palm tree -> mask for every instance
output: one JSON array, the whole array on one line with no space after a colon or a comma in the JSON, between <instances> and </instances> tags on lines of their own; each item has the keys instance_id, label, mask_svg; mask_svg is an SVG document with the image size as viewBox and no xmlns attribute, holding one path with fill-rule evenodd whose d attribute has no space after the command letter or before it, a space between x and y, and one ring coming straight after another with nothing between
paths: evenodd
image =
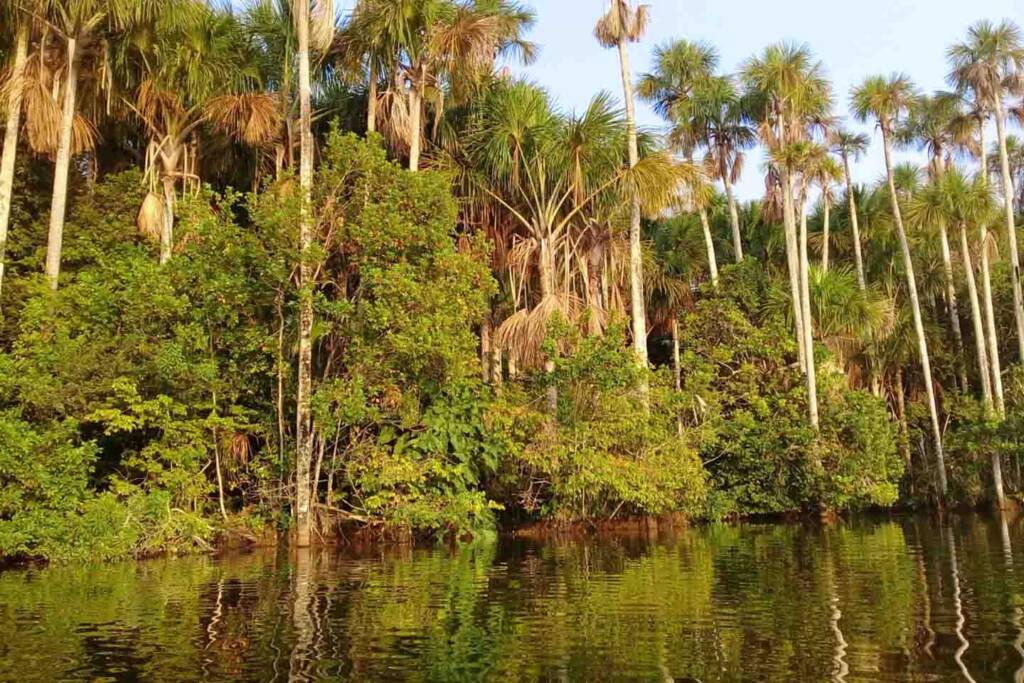
<instances>
[{"instance_id":1,"label":"palm tree","mask_svg":"<svg viewBox=\"0 0 1024 683\"><path fill-rule=\"evenodd\" d=\"M706 107L697 107L703 101L697 91L709 82L718 63L718 55L711 45L681 40L655 48L654 71L642 75L638 83L638 95L652 104L656 112L671 124L669 143L691 163L697 147L707 140L704 115ZM718 272L716 255L705 202L694 200L693 205L699 215L704 237L710 275L713 283L717 282Z\"/></svg>"},{"instance_id":2,"label":"palm tree","mask_svg":"<svg viewBox=\"0 0 1024 683\"><path fill-rule=\"evenodd\" d=\"M835 199L835 183L839 182L843 174L843 170L837 161L832 157L823 153L817 156L816 162L808 170L808 179L811 184L817 185L820 191L820 202L822 210L822 234L821 257L821 268L825 271L829 270L831 206Z\"/></svg>"},{"instance_id":3,"label":"palm tree","mask_svg":"<svg viewBox=\"0 0 1024 683\"><path fill-rule=\"evenodd\" d=\"M630 168L636 167L639 158L632 79L629 62L628 43L639 41L645 30L648 19L648 6L640 5L634 8L629 0L611 0L611 7L599 20L594 31L595 37L603 47L617 47L619 57L626 117L628 161ZM629 247L630 251L630 309L631 313L633 346L639 365L647 367L647 329L643 283L641 240L641 211L639 197L634 194L630 199Z\"/></svg>"},{"instance_id":4,"label":"palm tree","mask_svg":"<svg viewBox=\"0 0 1024 683\"><path fill-rule=\"evenodd\" d=\"M913 103L904 126L897 132L900 140L908 144L913 144L928 154L929 160L927 172L929 178L933 183L942 177L956 141L957 132L955 127L960 113L961 97L948 93L938 93L932 97L922 97ZM964 349L946 221L939 220L938 225L948 308L951 326L959 360L963 359ZM960 362L960 383L966 390L967 382L964 364Z\"/></svg>"},{"instance_id":5,"label":"palm tree","mask_svg":"<svg viewBox=\"0 0 1024 683\"><path fill-rule=\"evenodd\" d=\"M1022 292L1020 266L1013 208L1013 186L1008 157L1004 93L1017 83L1024 67L1024 46L1020 30L1014 23L1005 20L997 24L982 20L970 27L966 40L950 47L947 53L951 68L949 79L962 92L970 90L986 109L990 107L995 119L1001 170L1003 198L1011 267L1011 280L1020 358L1024 359L1024 296Z\"/></svg>"},{"instance_id":6,"label":"palm tree","mask_svg":"<svg viewBox=\"0 0 1024 683\"><path fill-rule=\"evenodd\" d=\"M310 256L313 238L313 220L310 207L313 179L313 164L311 56L312 49L326 50L333 40L335 18L330 0L322 0L316 3L316 13L311 16L310 0L292 0L292 10L296 27L300 114L300 190L301 196L299 277L300 299L296 424L296 509L297 545L302 548L310 544L312 490L310 484L310 471L313 459L313 427L311 421L313 297L313 275Z\"/></svg>"},{"instance_id":7,"label":"palm tree","mask_svg":"<svg viewBox=\"0 0 1024 683\"><path fill-rule=\"evenodd\" d=\"M850 159L857 160L866 150L870 140L865 134L857 134L840 129L833 132L832 137L833 149L841 156L849 211L849 218L852 232L853 246L858 285L862 290L866 288L857 206L850 170Z\"/></svg>"},{"instance_id":8,"label":"palm tree","mask_svg":"<svg viewBox=\"0 0 1024 683\"><path fill-rule=\"evenodd\" d=\"M28 50L29 38L32 21L28 14L13 7L6 11L0 9L0 18L15 28L15 46L8 77L0 89L5 91L7 106L2 156L0 160L0 294L2 291L6 246L12 197L15 164L17 151L26 65L28 60Z\"/></svg>"},{"instance_id":9,"label":"palm tree","mask_svg":"<svg viewBox=\"0 0 1024 683\"><path fill-rule=\"evenodd\" d=\"M851 108L858 120L863 121L874 118L882 134L884 159L893 218L902 253L910 303L916 332L932 427L938 475L939 496L944 499L947 492L947 480L937 406L933 384L930 360L910 248L903 222L894 176L892 157L892 139L896 126L917 96L914 87L909 78L901 74L894 74L888 77L872 76L853 89L851 96Z\"/></svg>"},{"instance_id":10,"label":"palm tree","mask_svg":"<svg viewBox=\"0 0 1024 683\"><path fill-rule=\"evenodd\" d=\"M701 122L701 141L706 149L705 161L713 177L722 180L725 191L732 230L734 259L738 264L743 258L742 233L733 187L742 172L744 160L743 150L750 148L756 143L756 131L747 123L743 103L731 76L715 76L702 82L696 87L693 97L693 108Z\"/></svg>"},{"instance_id":11,"label":"palm tree","mask_svg":"<svg viewBox=\"0 0 1024 683\"><path fill-rule=\"evenodd\" d=\"M117 31L158 16L172 0L153 0L147 3L134 0L42 0L44 9L42 14L49 26L62 37L64 44L66 71L62 86L63 93L56 151L53 190L48 235L45 269L51 288L56 289L58 283L67 197L68 177L74 145L73 137L78 99L79 72L83 55L106 50L110 41L100 39L104 31Z\"/></svg>"},{"instance_id":12,"label":"palm tree","mask_svg":"<svg viewBox=\"0 0 1024 683\"><path fill-rule=\"evenodd\" d=\"M743 67L742 74L752 112L759 123L760 137L773 158L769 170L769 189L782 192L782 215L786 239L788 264L798 348L808 387L808 410L810 424L816 428L818 423L817 394L814 365L812 324L804 312L810 308L804 302L807 278L806 266L801 263L794 194L796 169L795 165L806 153L799 146L808 140L811 127L827 120L831 107L831 88L822 74L822 66L813 58L807 46L778 44L770 46L758 57L749 60Z\"/></svg>"},{"instance_id":13,"label":"palm tree","mask_svg":"<svg viewBox=\"0 0 1024 683\"><path fill-rule=\"evenodd\" d=\"M230 15L201 7L199 15L182 23L177 7L156 23L157 41L145 41L137 57L143 75L130 108L141 118L150 137L146 170L155 186L157 179L162 187L163 220L160 227L160 263L170 260L173 243L175 188L179 181L193 176L194 159L189 162L187 149L204 123L251 146L259 146L273 140L279 130L278 107L272 94L255 90L259 77L240 24Z\"/></svg>"}]
</instances>

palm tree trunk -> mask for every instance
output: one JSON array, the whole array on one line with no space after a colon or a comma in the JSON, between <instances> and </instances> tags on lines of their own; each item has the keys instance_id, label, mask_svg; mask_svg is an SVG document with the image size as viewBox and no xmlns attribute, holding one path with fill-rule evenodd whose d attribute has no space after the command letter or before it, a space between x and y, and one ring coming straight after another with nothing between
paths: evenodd
<instances>
[{"instance_id":1,"label":"palm tree trunk","mask_svg":"<svg viewBox=\"0 0 1024 683\"><path fill-rule=\"evenodd\" d=\"M969 247L966 226L963 222L960 226L960 244L971 309L971 314L979 371L982 387L983 402L987 412L991 411L993 406L992 387L986 343L986 335L984 329L981 310Z\"/></svg>"},{"instance_id":2,"label":"palm tree trunk","mask_svg":"<svg viewBox=\"0 0 1024 683\"><path fill-rule=\"evenodd\" d=\"M377 63L371 58L369 66L367 99L367 114L366 127L367 133L371 133L376 132L377 106L377 94L378 84Z\"/></svg>"},{"instance_id":3,"label":"palm tree trunk","mask_svg":"<svg viewBox=\"0 0 1024 683\"><path fill-rule=\"evenodd\" d=\"M552 296L556 296L554 286L554 260L549 237L541 237L540 242L540 280L542 301ZM553 423L557 413L558 389L552 382L546 390L546 406ZM544 370L549 376L554 373L555 363L553 358L547 357L544 362Z\"/></svg>"},{"instance_id":4,"label":"palm tree trunk","mask_svg":"<svg viewBox=\"0 0 1024 683\"><path fill-rule=\"evenodd\" d=\"M724 173L722 177L726 195L730 218L733 236L734 256L734 261L739 264L743 259L742 237L738 211L733 191L732 183L728 173Z\"/></svg>"},{"instance_id":5,"label":"palm tree trunk","mask_svg":"<svg viewBox=\"0 0 1024 683\"><path fill-rule=\"evenodd\" d=\"M1012 273L1011 278L1015 318L1019 348L1019 358L1024 360L1024 296L1022 292L1020 266L1013 208L1013 181L1010 173L1007 150L1002 99L1000 94L993 98L1002 178L1002 187Z\"/></svg>"},{"instance_id":6,"label":"palm tree trunk","mask_svg":"<svg viewBox=\"0 0 1024 683\"><path fill-rule=\"evenodd\" d=\"M958 371L961 387L966 391L968 387L963 339L958 307L947 228L944 224L940 226L940 235L944 274L946 282L946 291L950 320L956 346Z\"/></svg>"},{"instance_id":7,"label":"palm tree trunk","mask_svg":"<svg viewBox=\"0 0 1024 683\"><path fill-rule=\"evenodd\" d=\"M830 201L827 195L823 199L823 239L821 265L823 271L827 272L829 268L830 225Z\"/></svg>"},{"instance_id":8,"label":"palm tree trunk","mask_svg":"<svg viewBox=\"0 0 1024 683\"><path fill-rule=\"evenodd\" d=\"M9 81L12 85L8 93L6 121L2 157L0 157L0 292L2 292L6 246L13 189L13 185L23 91L23 76L26 64L29 33L29 23L23 20L17 33L13 67Z\"/></svg>"},{"instance_id":9,"label":"palm tree trunk","mask_svg":"<svg viewBox=\"0 0 1024 683\"><path fill-rule=\"evenodd\" d=\"M783 199L783 218L788 267L799 361L802 371L806 372L806 351L804 345L801 286L800 284L798 248L793 202L791 173L784 164L781 168L782 191Z\"/></svg>"},{"instance_id":10,"label":"palm tree trunk","mask_svg":"<svg viewBox=\"0 0 1024 683\"><path fill-rule=\"evenodd\" d=\"M980 267L982 279L983 312L985 317L986 339L993 397L997 414L1001 416L1005 413L1005 405L1001 374L1001 363L999 353L998 336L995 321L991 279L990 259L988 246L989 236L985 221L979 221ZM986 187L988 186L988 159L985 153L984 121L979 129L980 145L982 152L980 156L981 174Z\"/></svg>"},{"instance_id":11,"label":"palm tree trunk","mask_svg":"<svg viewBox=\"0 0 1024 683\"><path fill-rule=\"evenodd\" d=\"M68 37L67 42L67 71L61 115L59 139L55 163L54 178L46 257L45 270L51 289L57 290L59 275L63 233L67 200L68 177L72 150L72 135L75 114L78 64L77 43L75 37Z\"/></svg>"},{"instance_id":12,"label":"palm tree trunk","mask_svg":"<svg viewBox=\"0 0 1024 683\"><path fill-rule=\"evenodd\" d=\"M707 252L709 272L713 286L717 287L719 276L715 251L712 235L707 214L705 209L702 206L699 210L699 215L702 227Z\"/></svg>"},{"instance_id":13,"label":"palm tree trunk","mask_svg":"<svg viewBox=\"0 0 1024 683\"><path fill-rule=\"evenodd\" d=\"M309 256L312 239L311 194L312 188L312 157L311 104L309 0L295 0L297 32L300 109L300 186L301 190L299 294L300 304L296 421L296 517L298 548L310 545L311 506L310 471L313 455L313 444L310 408L312 380L312 340L313 314L312 297L313 293L312 272Z\"/></svg>"},{"instance_id":14,"label":"palm tree trunk","mask_svg":"<svg viewBox=\"0 0 1024 683\"><path fill-rule=\"evenodd\" d=\"M681 374L680 353L679 330L678 315L673 313L671 324L671 329L673 349L672 365L674 380L674 385L677 392L681 391ZM682 416L681 413L677 415L677 433L681 438L683 434L683 427Z\"/></svg>"},{"instance_id":15,"label":"palm tree trunk","mask_svg":"<svg viewBox=\"0 0 1024 683\"><path fill-rule=\"evenodd\" d=\"M422 99L417 87L414 83L409 89L410 126L409 153L409 170L414 172L418 171L421 148L421 139Z\"/></svg>"},{"instance_id":16,"label":"palm tree trunk","mask_svg":"<svg viewBox=\"0 0 1024 683\"><path fill-rule=\"evenodd\" d=\"M891 144L888 131L882 127L883 145L889 191L892 209L905 267L909 295L919 347L920 357L933 433L940 499L944 500L947 494L947 478L942 445L942 440L934 389L929 354L909 244L905 231L894 181L891 157Z\"/></svg>"},{"instance_id":17,"label":"palm tree trunk","mask_svg":"<svg viewBox=\"0 0 1024 683\"><path fill-rule=\"evenodd\" d=\"M816 380L816 370L813 349L813 322L810 305L809 284L808 233L806 212L803 198L800 202L800 224L799 247L801 298L804 344L806 356L806 377L808 396L808 406L809 420L812 427L817 428L819 423Z\"/></svg>"},{"instance_id":18,"label":"palm tree trunk","mask_svg":"<svg viewBox=\"0 0 1024 683\"><path fill-rule=\"evenodd\" d=\"M481 347L480 356L481 362L482 378L485 383L489 383L490 379L491 365L490 361L491 351L491 322L488 320L484 320L481 325L480 337Z\"/></svg>"},{"instance_id":19,"label":"palm tree trunk","mask_svg":"<svg viewBox=\"0 0 1024 683\"><path fill-rule=\"evenodd\" d=\"M845 153L843 156L845 178L853 241L855 263L859 287L862 291L866 289L866 283L862 255L858 215L855 196L851 177L848 157Z\"/></svg>"},{"instance_id":20,"label":"palm tree trunk","mask_svg":"<svg viewBox=\"0 0 1024 683\"><path fill-rule=\"evenodd\" d=\"M630 258L630 299L633 345L638 364L643 368L647 368L647 334L641 246L641 209L638 195L634 193L630 198L631 206L629 236ZM638 163L638 148L634 98L632 88L629 57L626 45L626 37L621 37L618 43L618 48L626 114L628 159L630 169ZM642 390L646 395L646 383Z\"/></svg>"}]
</instances>

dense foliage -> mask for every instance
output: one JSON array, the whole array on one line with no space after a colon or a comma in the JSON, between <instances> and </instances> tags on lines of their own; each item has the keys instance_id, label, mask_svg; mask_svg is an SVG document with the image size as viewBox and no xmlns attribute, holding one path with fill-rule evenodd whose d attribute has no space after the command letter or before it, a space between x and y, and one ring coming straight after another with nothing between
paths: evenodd
<instances>
[{"instance_id":1,"label":"dense foliage","mask_svg":"<svg viewBox=\"0 0 1024 683\"><path fill-rule=\"evenodd\" d=\"M682 41L659 47L635 91L666 119L667 135L637 134L634 120L603 93L580 112L566 113L543 88L501 73L504 59L532 59L531 11L510 1L422 0L395 14L392 0L362 0L339 29L318 3L254 1L238 15L197 0L84 3L2 8L4 144L0 184L0 556L68 559L208 548L219 536L254 538L296 528L300 545L310 534L458 538L490 534L503 524L656 516L717 518L766 513L829 513L872 506L997 502L1022 485L1019 461L1024 381L1016 364L1024 347L1024 304L1019 286L1011 179L1021 164L1001 106L1020 98L1009 75L1024 67L1024 47L1014 25L980 23L949 53L955 95L920 96L905 77L869 78L851 93L854 114L879 126L885 145L918 146L931 154L926 170L898 165L877 186L855 186L849 167L869 141L834 125L832 88L806 48L775 44L727 75L710 46ZM647 10L615 0L596 28L599 43L625 51L643 34ZM745 151L759 141L769 153L764 200L740 203L733 192ZM988 116L1000 123L994 157L1017 164L997 177L955 166L950 151L961 148L988 162L982 143Z\"/></svg>"}]
</instances>

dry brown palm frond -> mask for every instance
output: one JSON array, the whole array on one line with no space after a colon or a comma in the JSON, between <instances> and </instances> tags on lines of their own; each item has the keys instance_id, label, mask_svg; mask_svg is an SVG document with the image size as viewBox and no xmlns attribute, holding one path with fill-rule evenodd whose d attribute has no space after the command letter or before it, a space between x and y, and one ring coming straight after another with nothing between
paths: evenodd
<instances>
[{"instance_id":1,"label":"dry brown palm frond","mask_svg":"<svg viewBox=\"0 0 1024 683\"><path fill-rule=\"evenodd\" d=\"M382 93L379 99L378 114L378 130L384 137L392 151L399 155L407 153L411 136L411 118L407 96L401 86L397 84Z\"/></svg>"},{"instance_id":2,"label":"dry brown palm frond","mask_svg":"<svg viewBox=\"0 0 1024 683\"><path fill-rule=\"evenodd\" d=\"M252 92L219 96L210 100L205 106L205 116L219 132L232 137L250 146L255 146L271 142L277 135L281 127L281 121L275 97L271 93Z\"/></svg>"},{"instance_id":3,"label":"dry brown palm frond","mask_svg":"<svg viewBox=\"0 0 1024 683\"><path fill-rule=\"evenodd\" d=\"M140 207L136 221L138 232L150 241L156 241L160 238L164 217L164 204L162 198L153 192L148 192L145 197Z\"/></svg>"},{"instance_id":4,"label":"dry brown palm frond","mask_svg":"<svg viewBox=\"0 0 1024 683\"><path fill-rule=\"evenodd\" d=\"M581 303L576 299L560 295L549 295L541 300L533 309L520 309L507 318L497 330L496 338L501 348L508 350L515 354L523 366L537 366L543 359L543 344L547 334L548 323L556 314L570 321L577 321Z\"/></svg>"},{"instance_id":5,"label":"dry brown palm frond","mask_svg":"<svg viewBox=\"0 0 1024 683\"><path fill-rule=\"evenodd\" d=\"M595 37L603 47L615 47L623 38L631 42L637 42L645 31L649 20L649 5L639 5L634 11L629 0L611 0L611 5L609 9L598 21L594 31Z\"/></svg>"},{"instance_id":6,"label":"dry brown palm frond","mask_svg":"<svg viewBox=\"0 0 1024 683\"><path fill-rule=\"evenodd\" d=\"M336 31L336 18L333 0L314 0L310 15L310 42L312 49L324 54L330 47L334 40Z\"/></svg>"},{"instance_id":7,"label":"dry brown palm frond","mask_svg":"<svg viewBox=\"0 0 1024 683\"><path fill-rule=\"evenodd\" d=\"M23 99L26 115L25 129L30 146L35 153L52 155L56 153L60 140L61 110L59 104L53 99L52 92L44 83L36 79L26 80L26 87L23 94ZM92 123L79 114L75 114L72 125L71 153L76 154L94 149L99 134Z\"/></svg>"},{"instance_id":8,"label":"dry brown palm frond","mask_svg":"<svg viewBox=\"0 0 1024 683\"><path fill-rule=\"evenodd\" d=\"M466 8L460 8L454 21L436 25L431 32L429 52L442 60L442 70L451 73L460 69L479 75L489 70L501 40L503 25L498 17L478 14Z\"/></svg>"},{"instance_id":9,"label":"dry brown palm frond","mask_svg":"<svg viewBox=\"0 0 1024 683\"><path fill-rule=\"evenodd\" d=\"M236 431L225 435L225 440L223 451L230 463L244 466L248 464L252 450L250 440L248 435L244 433Z\"/></svg>"},{"instance_id":10,"label":"dry brown palm frond","mask_svg":"<svg viewBox=\"0 0 1024 683\"><path fill-rule=\"evenodd\" d=\"M146 124L154 133L165 133L163 122L180 118L184 113L184 109L180 99L173 91L161 89L153 79L147 79L140 84L136 92L135 108Z\"/></svg>"},{"instance_id":11,"label":"dry brown palm frond","mask_svg":"<svg viewBox=\"0 0 1024 683\"><path fill-rule=\"evenodd\" d=\"M508 262L509 266L517 270L522 271L526 269L532 262L538 246L537 241L533 238L519 238L513 237L513 245L508 254Z\"/></svg>"}]
</instances>

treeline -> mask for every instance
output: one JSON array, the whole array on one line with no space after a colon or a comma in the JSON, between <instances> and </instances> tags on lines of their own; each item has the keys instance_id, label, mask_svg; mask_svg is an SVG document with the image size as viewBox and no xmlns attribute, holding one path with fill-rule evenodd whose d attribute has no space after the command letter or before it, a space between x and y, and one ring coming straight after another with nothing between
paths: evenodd
<instances>
[{"instance_id":1,"label":"treeline","mask_svg":"<svg viewBox=\"0 0 1024 683\"><path fill-rule=\"evenodd\" d=\"M340 528L381 535L477 536L505 523L670 514L710 517L906 504L997 502L1021 487L1018 444L1024 328L1014 221L1024 157L1006 127L1016 114L1024 49L1015 25L979 23L950 52L951 92L922 97L904 76L869 78L851 94L851 110L882 131L888 175L876 185L856 185L850 172L869 139L841 128L823 68L804 47L778 44L725 75L711 46L683 41L657 47L652 71L634 78L628 56L646 29L648 8L614 0L595 26L596 41L620 53L625 108L599 93L583 111L564 111L543 88L508 75L510 63L533 60L532 10L508 0L362 0L340 21L328 1L256 0L237 12L193 0L20 0L4 5L2 104L6 112L0 180L0 556L105 557L207 547L217 535L293 530L299 545L330 537ZM767 151L765 198L741 204L733 190L747 152L759 143ZM663 134L636 130L634 92L666 119ZM890 163L896 145L927 150L925 169Z\"/></svg>"}]
</instances>

